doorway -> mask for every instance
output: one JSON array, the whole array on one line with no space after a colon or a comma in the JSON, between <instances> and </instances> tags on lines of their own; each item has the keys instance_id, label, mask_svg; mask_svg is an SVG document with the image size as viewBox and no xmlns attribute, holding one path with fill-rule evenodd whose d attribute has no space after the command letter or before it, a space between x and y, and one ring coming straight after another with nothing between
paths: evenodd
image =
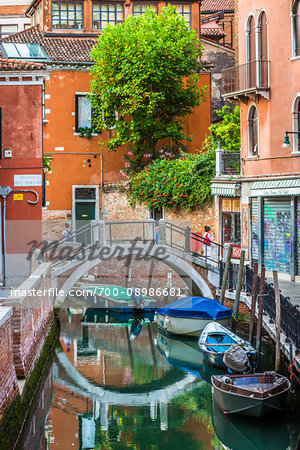
<instances>
[{"instance_id":1,"label":"doorway","mask_svg":"<svg viewBox=\"0 0 300 450\"><path fill-rule=\"evenodd\" d=\"M83 186L73 186L72 193L72 231L77 231L84 226L89 224L93 220L99 220L99 190L98 186ZM76 242L81 242L87 244L91 244L91 234L90 230L81 232L79 232L76 237Z\"/></svg>"}]
</instances>

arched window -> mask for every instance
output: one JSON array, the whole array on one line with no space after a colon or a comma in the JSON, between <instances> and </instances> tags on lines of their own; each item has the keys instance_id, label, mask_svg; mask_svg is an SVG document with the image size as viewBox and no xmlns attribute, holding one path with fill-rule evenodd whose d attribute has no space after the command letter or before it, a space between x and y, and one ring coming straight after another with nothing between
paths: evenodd
<instances>
[{"instance_id":1,"label":"arched window","mask_svg":"<svg viewBox=\"0 0 300 450\"><path fill-rule=\"evenodd\" d=\"M259 17L258 24L258 49L259 55L258 53L259 69L259 87L268 87L268 47L267 24L267 17L265 12L262 12Z\"/></svg>"},{"instance_id":2,"label":"arched window","mask_svg":"<svg viewBox=\"0 0 300 450\"><path fill-rule=\"evenodd\" d=\"M256 58L255 43L255 21L252 15L248 20L246 30L246 55L247 69L246 76L247 74L246 87L248 88L255 87L256 73L256 69L255 62Z\"/></svg>"},{"instance_id":3,"label":"arched window","mask_svg":"<svg viewBox=\"0 0 300 450\"><path fill-rule=\"evenodd\" d=\"M300 95L294 100L293 115L292 119L293 121L293 132L298 133L300 133ZM293 137L293 152L300 152L300 139L298 134L294 134Z\"/></svg>"},{"instance_id":4,"label":"arched window","mask_svg":"<svg viewBox=\"0 0 300 450\"><path fill-rule=\"evenodd\" d=\"M300 56L300 0L295 0L292 10L292 20L293 38L293 56Z\"/></svg>"},{"instance_id":5,"label":"arched window","mask_svg":"<svg viewBox=\"0 0 300 450\"><path fill-rule=\"evenodd\" d=\"M258 156L258 116L256 106L252 105L249 110L248 115L248 152L249 156Z\"/></svg>"}]
</instances>

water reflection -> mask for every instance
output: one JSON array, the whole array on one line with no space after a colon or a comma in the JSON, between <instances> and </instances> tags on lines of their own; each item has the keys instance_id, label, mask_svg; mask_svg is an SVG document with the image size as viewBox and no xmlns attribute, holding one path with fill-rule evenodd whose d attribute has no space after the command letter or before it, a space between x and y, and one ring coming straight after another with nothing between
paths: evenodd
<instances>
[{"instance_id":1,"label":"water reflection","mask_svg":"<svg viewBox=\"0 0 300 450\"><path fill-rule=\"evenodd\" d=\"M226 418L212 403L210 375L217 372L202 361L203 357L196 340L178 339L161 334L151 322L151 317L134 317L127 314L113 314L90 309L70 316L65 311L61 311L61 330L60 343L53 362L53 375L54 397L47 423L48 443L49 448L55 447L63 450L71 448L87 449L122 448L155 449L220 449L225 447L237 450L267 449L284 450L289 446L291 431L300 428L288 426L284 419L273 435L268 423L250 425L239 418Z\"/></svg>"},{"instance_id":2,"label":"water reflection","mask_svg":"<svg viewBox=\"0 0 300 450\"><path fill-rule=\"evenodd\" d=\"M213 400L213 425L217 436L224 446L232 450L263 450L288 449L290 442L290 436L286 423L282 417L272 417L266 418L261 422L254 418L235 415L229 416L222 413L215 402Z\"/></svg>"}]
</instances>

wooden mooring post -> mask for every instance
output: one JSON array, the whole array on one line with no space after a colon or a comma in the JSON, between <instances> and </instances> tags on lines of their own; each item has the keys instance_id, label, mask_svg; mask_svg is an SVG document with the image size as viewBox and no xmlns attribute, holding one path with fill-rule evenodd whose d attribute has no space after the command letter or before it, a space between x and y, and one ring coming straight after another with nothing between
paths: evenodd
<instances>
[{"instance_id":1,"label":"wooden mooring post","mask_svg":"<svg viewBox=\"0 0 300 450\"><path fill-rule=\"evenodd\" d=\"M226 260L225 269L224 271L222 283L220 297L220 303L223 304L224 302L226 289L228 277L230 266L231 259L232 253L232 246L229 246Z\"/></svg>"},{"instance_id":2,"label":"wooden mooring post","mask_svg":"<svg viewBox=\"0 0 300 450\"><path fill-rule=\"evenodd\" d=\"M240 297L242 285L244 268L245 254L245 250L241 250L241 254L239 267L237 284L236 288L235 301L233 315L232 329L234 333L236 330L237 322L238 318L239 306Z\"/></svg>"},{"instance_id":3,"label":"wooden mooring post","mask_svg":"<svg viewBox=\"0 0 300 450\"><path fill-rule=\"evenodd\" d=\"M254 265L253 272L252 293L251 312L251 316L249 332L249 342L253 345L254 331L255 314L256 306L257 294L258 274L258 264L257 261Z\"/></svg>"},{"instance_id":4,"label":"wooden mooring post","mask_svg":"<svg viewBox=\"0 0 300 450\"><path fill-rule=\"evenodd\" d=\"M280 334L281 314L280 295L278 279L278 274L276 270L274 270L273 273L273 278L275 293L275 306L276 310L275 323L275 328L276 332L275 343L276 347L275 352L275 371L279 371L280 361Z\"/></svg>"},{"instance_id":5,"label":"wooden mooring post","mask_svg":"<svg viewBox=\"0 0 300 450\"><path fill-rule=\"evenodd\" d=\"M258 318L257 326L256 345L256 349L258 353L260 351L261 341L262 330L263 314L264 295L265 289L265 269L266 268L262 267L261 272L260 282L259 297Z\"/></svg>"}]
</instances>

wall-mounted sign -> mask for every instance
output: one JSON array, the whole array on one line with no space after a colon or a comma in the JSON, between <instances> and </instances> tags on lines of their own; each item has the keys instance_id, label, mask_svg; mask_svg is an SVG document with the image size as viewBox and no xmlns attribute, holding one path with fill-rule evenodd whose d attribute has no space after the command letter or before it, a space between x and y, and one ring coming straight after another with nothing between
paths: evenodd
<instances>
[{"instance_id":1,"label":"wall-mounted sign","mask_svg":"<svg viewBox=\"0 0 300 450\"><path fill-rule=\"evenodd\" d=\"M232 204L231 199L225 198L223 198L222 201L222 210L225 211L231 211L232 207Z\"/></svg>"},{"instance_id":2,"label":"wall-mounted sign","mask_svg":"<svg viewBox=\"0 0 300 450\"><path fill-rule=\"evenodd\" d=\"M23 194L15 193L17 194L13 194L13 199L16 201L22 201L23 199Z\"/></svg>"},{"instance_id":3,"label":"wall-mounted sign","mask_svg":"<svg viewBox=\"0 0 300 450\"><path fill-rule=\"evenodd\" d=\"M14 175L14 185L15 187L34 186L42 186L42 175L38 174L16 174L18 175Z\"/></svg>"},{"instance_id":4,"label":"wall-mounted sign","mask_svg":"<svg viewBox=\"0 0 300 450\"><path fill-rule=\"evenodd\" d=\"M234 212L240 212L240 199L233 199L232 202L232 207Z\"/></svg>"}]
</instances>

